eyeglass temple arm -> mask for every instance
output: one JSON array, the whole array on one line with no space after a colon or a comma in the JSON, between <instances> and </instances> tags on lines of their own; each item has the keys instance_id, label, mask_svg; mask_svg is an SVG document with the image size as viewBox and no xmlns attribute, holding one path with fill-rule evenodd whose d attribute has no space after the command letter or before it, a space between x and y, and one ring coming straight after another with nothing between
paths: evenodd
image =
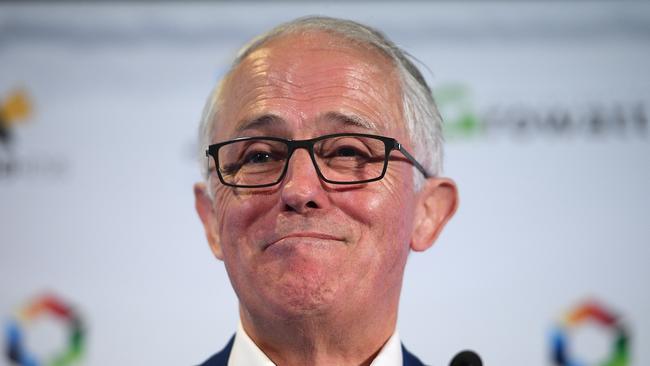
<instances>
[{"instance_id":1,"label":"eyeglass temple arm","mask_svg":"<svg viewBox=\"0 0 650 366\"><path fill-rule=\"evenodd\" d=\"M210 175L210 159L211 155L210 154L210 150L208 149L207 148L205 152L206 158L206 177L209 177Z\"/></svg>"},{"instance_id":2,"label":"eyeglass temple arm","mask_svg":"<svg viewBox=\"0 0 650 366\"><path fill-rule=\"evenodd\" d=\"M420 163L398 142L396 140L395 144L395 148L399 151L412 162L415 167L426 177L424 178L428 178L432 177Z\"/></svg>"}]
</instances>

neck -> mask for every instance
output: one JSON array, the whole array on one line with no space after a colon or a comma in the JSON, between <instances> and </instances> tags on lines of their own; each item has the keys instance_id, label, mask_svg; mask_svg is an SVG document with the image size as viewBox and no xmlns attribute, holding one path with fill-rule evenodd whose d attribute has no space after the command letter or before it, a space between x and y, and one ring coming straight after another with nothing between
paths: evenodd
<instances>
[{"instance_id":1,"label":"neck","mask_svg":"<svg viewBox=\"0 0 650 366\"><path fill-rule=\"evenodd\" d=\"M240 305L240 314L243 326L247 334L266 355L277 365L289 366L296 365L369 365L390 337L395 332L397 313L397 301L387 301L378 307L364 309L359 312L342 317L340 312L330 312L314 315L298 316L290 318L261 318L253 315Z\"/></svg>"}]
</instances>

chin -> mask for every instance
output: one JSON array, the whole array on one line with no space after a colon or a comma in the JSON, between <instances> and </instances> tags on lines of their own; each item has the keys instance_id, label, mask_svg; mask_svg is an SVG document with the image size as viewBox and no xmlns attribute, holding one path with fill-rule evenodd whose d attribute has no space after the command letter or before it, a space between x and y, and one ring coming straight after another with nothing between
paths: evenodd
<instances>
[{"instance_id":1,"label":"chin","mask_svg":"<svg viewBox=\"0 0 650 366\"><path fill-rule=\"evenodd\" d=\"M315 316L328 313L334 307L337 296L338 283L332 278L326 279L321 275L313 273L303 273L297 274L285 274L281 280L270 286L266 287L265 293L268 303L275 305L273 307L276 313L287 319L309 316Z\"/></svg>"}]
</instances>

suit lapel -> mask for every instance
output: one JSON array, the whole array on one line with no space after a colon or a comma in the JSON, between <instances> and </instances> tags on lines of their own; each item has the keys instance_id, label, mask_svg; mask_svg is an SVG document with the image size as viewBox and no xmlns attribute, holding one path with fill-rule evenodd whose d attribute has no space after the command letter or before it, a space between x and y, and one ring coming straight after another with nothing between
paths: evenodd
<instances>
[{"instance_id":1,"label":"suit lapel","mask_svg":"<svg viewBox=\"0 0 650 366\"><path fill-rule=\"evenodd\" d=\"M412 354L405 348L403 344L402 345L402 352L403 366L424 366L424 365L416 356Z\"/></svg>"},{"instance_id":2,"label":"suit lapel","mask_svg":"<svg viewBox=\"0 0 650 366\"><path fill-rule=\"evenodd\" d=\"M233 335L226 346L219 352L211 357L199 366L227 366L229 357L233 346L234 340L234 335Z\"/></svg>"}]
</instances>

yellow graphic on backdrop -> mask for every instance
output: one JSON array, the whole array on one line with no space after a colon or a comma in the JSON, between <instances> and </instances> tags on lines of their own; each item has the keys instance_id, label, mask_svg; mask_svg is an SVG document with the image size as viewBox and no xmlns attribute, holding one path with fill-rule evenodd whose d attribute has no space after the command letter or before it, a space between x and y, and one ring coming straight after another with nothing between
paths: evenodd
<instances>
[{"instance_id":1,"label":"yellow graphic on backdrop","mask_svg":"<svg viewBox=\"0 0 650 366\"><path fill-rule=\"evenodd\" d=\"M26 92L20 89L10 92L8 96L4 98L0 102L0 143L8 144L10 140L10 129L19 122L24 122L32 113L32 105Z\"/></svg>"}]
</instances>

